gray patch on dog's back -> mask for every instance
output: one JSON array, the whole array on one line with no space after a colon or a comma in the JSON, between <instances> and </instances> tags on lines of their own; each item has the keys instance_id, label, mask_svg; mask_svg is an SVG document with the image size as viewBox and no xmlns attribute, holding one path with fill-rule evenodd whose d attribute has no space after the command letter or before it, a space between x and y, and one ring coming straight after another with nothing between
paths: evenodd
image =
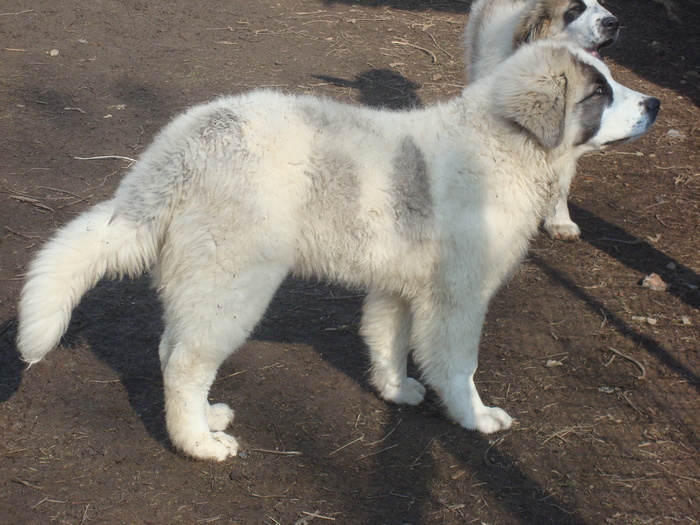
<instances>
[{"instance_id":1,"label":"gray patch on dog's back","mask_svg":"<svg viewBox=\"0 0 700 525\"><path fill-rule=\"evenodd\" d=\"M319 156L314 156L310 159L309 168L305 172L310 182L310 198L308 202L309 209L314 209L317 215L331 215L334 222L346 223L350 222L350 218L357 215L360 198L360 187L355 165L353 159L348 156L338 154L334 156L329 155Z\"/></svg>"},{"instance_id":2,"label":"gray patch on dog's back","mask_svg":"<svg viewBox=\"0 0 700 525\"><path fill-rule=\"evenodd\" d=\"M321 155L312 155L308 167L304 173L308 180L308 192L302 215L304 221L300 226L300 247L296 270L300 275L345 280L363 270L367 263L367 251L373 242L375 234L369 220L362 212L362 190L356 164L350 156L339 152L327 152ZM324 246L322 257L318 255L318 246Z\"/></svg>"},{"instance_id":3,"label":"gray patch on dog's back","mask_svg":"<svg viewBox=\"0 0 700 525\"><path fill-rule=\"evenodd\" d=\"M308 103L300 103L298 108L306 123L316 130L321 130L329 128L331 123L325 111L316 105Z\"/></svg>"},{"instance_id":4,"label":"gray patch on dog's back","mask_svg":"<svg viewBox=\"0 0 700 525\"><path fill-rule=\"evenodd\" d=\"M426 234L433 211L433 202L425 157L412 138L404 137L392 162L393 167L392 180L392 202L396 215L399 230L403 235L408 236L420 241Z\"/></svg>"},{"instance_id":5,"label":"gray patch on dog's back","mask_svg":"<svg viewBox=\"0 0 700 525\"><path fill-rule=\"evenodd\" d=\"M218 139L237 135L241 129L241 116L232 108L224 106L214 109L208 117L204 119L199 129L200 135L206 139Z\"/></svg>"}]
</instances>

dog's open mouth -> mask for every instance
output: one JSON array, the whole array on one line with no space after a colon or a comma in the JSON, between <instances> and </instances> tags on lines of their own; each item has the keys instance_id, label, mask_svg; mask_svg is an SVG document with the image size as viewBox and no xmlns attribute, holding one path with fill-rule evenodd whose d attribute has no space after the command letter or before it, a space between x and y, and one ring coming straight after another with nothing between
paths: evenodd
<instances>
[{"instance_id":1,"label":"dog's open mouth","mask_svg":"<svg viewBox=\"0 0 700 525\"><path fill-rule=\"evenodd\" d=\"M596 46L592 48L587 49L586 51L598 59L603 60L601 52L602 49L612 46L615 42L615 38L611 38Z\"/></svg>"}]
</instances>

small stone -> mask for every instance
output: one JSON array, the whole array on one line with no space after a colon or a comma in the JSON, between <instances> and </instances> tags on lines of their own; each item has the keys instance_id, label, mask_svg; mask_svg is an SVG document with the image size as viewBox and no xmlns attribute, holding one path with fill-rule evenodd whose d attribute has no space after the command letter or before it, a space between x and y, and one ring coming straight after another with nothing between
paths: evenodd
<instances>
[{"instance_id":1,"label":"small stone","mask_svg":"<svg viewBox=\"0 0 700 525\"><path fill-rule=\"evenodd\" d=\"M615 392L615 388L614 387L606 386L601 386L603 387L599 387L598 391L602 393L609 394L611 394Z\"/></svg>"},{"instance_id":2,"label":"small stone","mask_svg":"<svg viewBox=\"0 0 700 525\"><path fill-rule=\"evenodd\" d=\"M547 368L551 368L559 366L563 366L563 364L561 361L555 360L546 360L548 361L544 364Z\"/></svg>"},{"instance_id":3,"label":"small stone","mask_svg":"<svg viewBox=\"0 0 700 525\"><path fill-rule=\"evenodd\" d=\"M656 291L666 291L668 287L668 284L664 282L662 278L656 273L653 273L646 276L642 281L642 286L650 289Z\"/></svg>"},{"instance_id":4,"label":"small stone","mask_svg":"<svg viewBox=\"0 0 700 525\"><path fill-rule=\"evenodd\" d=\"M59 50L57 49L53 49L49 51L49 55L52 57L55 57L59 55Z\"/></svg>"},{"instance_id":5,"label":"small stone","mask_svg":"<svg viewBox=\"0 0 700 525\"><path fill-rule=\"evenodd\" d=\"M658 320L654 318L650 317L648 317L647 319L646 317L646 321L649 325L653 325L652 326L657 324Z\"/></svg>"}]
</instances>

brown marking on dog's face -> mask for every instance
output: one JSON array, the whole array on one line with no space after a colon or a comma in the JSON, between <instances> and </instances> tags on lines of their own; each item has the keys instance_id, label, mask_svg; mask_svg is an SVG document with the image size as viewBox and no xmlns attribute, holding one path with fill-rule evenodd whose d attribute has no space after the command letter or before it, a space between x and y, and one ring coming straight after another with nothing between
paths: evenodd
<instances>
[{"instance_id":1,"label":"brown marking on dog's face","mask_svg":"<svg viewBox=\"0 0 700 525\"><path fill-rule=\"evenodd\" d=\"M531 9L526 9L523 16L519 19L514 32L513 41L513 48L514 50L526 43L546 38L552 33L554 21L558 18L562 16L565 11L565 7L569 4L569 0L538 0Z\"/></svg>"},{"instance_id":2,"label":"brown marking on dog's face","mask_svg":"<svg viewBox=\"0 0 700 525\"><path fill-rule=\"evenodd\" d=\"M517 23L513 39L513 50L524 44L542 39L556 37L563 34L566 27L577 19L586 9L586 4L581 0L534 0L531 9L526 9L524 14Z\"/></svg>"}]
</instances>

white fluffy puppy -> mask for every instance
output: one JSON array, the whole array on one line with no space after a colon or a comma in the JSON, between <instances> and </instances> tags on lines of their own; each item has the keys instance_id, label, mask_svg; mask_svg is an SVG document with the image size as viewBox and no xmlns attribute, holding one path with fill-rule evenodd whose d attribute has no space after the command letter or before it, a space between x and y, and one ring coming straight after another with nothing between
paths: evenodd
<instances>
[{"instance_id":1,"label":"white fluffy puppy","mask_svg":"<svg viewBox=\"0 0 700 525\"><path fill-rule=\"evenodd\" d=\"M600 58L600 50L616 42L619 30L619 21L596 0L476 0L471 7L468 23L463 35L465 50L464 57L468 80L473 81L487 74L522 45L544 39L568 41L579 45L593 55ZM562 166L562 182L556 205L544 221L544 228L551 237L556 239L573 240L580 236L579 226L571 220L567 203L571 181L575 174L576 165L573 161Z\"/></svg>"},{"instance_id":2,"label":"white fluffy puppy","mask_svg":"<svg viewBox=\"0 0 700 525\"><path fill-rule=\"evenodd\" d=\"M616 84L601 61L566 45L547 43L525 47L456 99L429 108L399 112L352 107L323 99L261 91L216 100L181 114L159 134L122 182L113 199L95 206L59 230L32 261L20 303L18 347L24 360L35 364L57 345L81 296L104 276L135 275L152 268L164 307L165 329L159 348L164 380L167 429L174 445L194 458L219 461L237 453L237 440L223 432L234 416L225 404L208 405L208 393L220 364L243 343L261 317L276 289L288 274L317 277L369 290L361 327L372 357L372 382L385 400L416 405L423 399L425 387L406 373L407 357L411 349L426 382L437 391L450 417L465 427L490 433L510 427L511 419L503 409L483 405L474 383L480 335L489 300L526 253L528 244L559 185L557 164L611 142L634 139L648 130L656 116L660 102Z\"/></svg>"}]
</instances>

